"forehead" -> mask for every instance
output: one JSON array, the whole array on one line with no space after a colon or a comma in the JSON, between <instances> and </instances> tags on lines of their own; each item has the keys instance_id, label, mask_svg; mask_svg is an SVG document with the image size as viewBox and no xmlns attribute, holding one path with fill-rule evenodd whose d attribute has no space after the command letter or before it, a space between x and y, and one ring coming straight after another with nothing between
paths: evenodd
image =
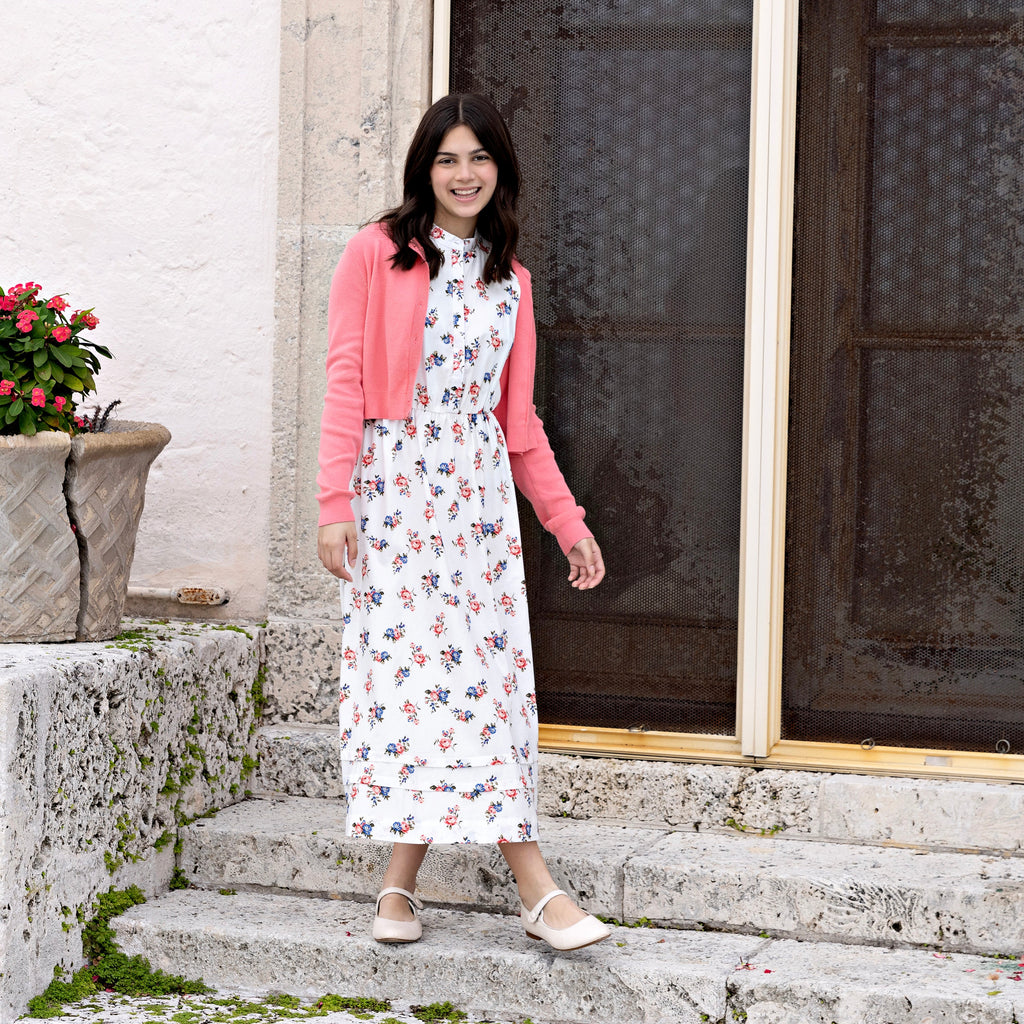
<instances>
[{"instance_id":1,"label":"forehead","mask_svg":"<svg viewBox=\"0 0 1024 1024\"><path fill-rule=\"evenodd\" d=\"M484 148L473 131L467 125L457 125L449 130L442 139L437 151L456 154L468 153Z\"/></svg>"}]
</instances>

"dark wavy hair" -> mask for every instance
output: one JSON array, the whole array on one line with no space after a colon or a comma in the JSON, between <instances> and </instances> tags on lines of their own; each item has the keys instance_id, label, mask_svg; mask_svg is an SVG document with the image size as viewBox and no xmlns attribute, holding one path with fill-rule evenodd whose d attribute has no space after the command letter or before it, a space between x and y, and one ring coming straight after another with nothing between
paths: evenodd
<instances>
[{"instance_id":1,"label":"dark wavy hair","mask_svg":"<svg viewBox=\"0 0 1024 1024\"><path fill-rule=\"evenodd\" d=\"M416 240L421 246L433 279L437 274L444 259L429 237L435 212L435 199L430 179L432 165L445 135L454 127L464 125L470 129L498 166L497 184L493 197L480 214L477 224L478 231L492 246L484 267L484 282L489 283L510 278L519 231L516 208L520 187L520 170L509 131L499 112L487 98L477 94L450 94L435 102L424 115L413 137L405 162L403 202L379 218L398 248L391 258L394 266L409 271L418 257L409 244Z\"/></svg>"}]
</instances>

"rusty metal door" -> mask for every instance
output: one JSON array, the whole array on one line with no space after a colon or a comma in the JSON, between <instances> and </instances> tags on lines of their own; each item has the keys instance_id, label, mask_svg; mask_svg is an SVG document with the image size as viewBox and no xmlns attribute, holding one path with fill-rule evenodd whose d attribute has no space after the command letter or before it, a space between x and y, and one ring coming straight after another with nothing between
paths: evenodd
<instances>
[{"instance_id":1,"label":"rusty metal door","mask_svg":"<svg viewBox=\"0 0 1024 1024\"><path fill-rule=\"evenodd\" d=\"M955 750L1024 752L1024 31L1012 4L988 0L812 0L801 4L801 30L782 717L784 739L932 747Z\"/></svg>"}]
</instances>

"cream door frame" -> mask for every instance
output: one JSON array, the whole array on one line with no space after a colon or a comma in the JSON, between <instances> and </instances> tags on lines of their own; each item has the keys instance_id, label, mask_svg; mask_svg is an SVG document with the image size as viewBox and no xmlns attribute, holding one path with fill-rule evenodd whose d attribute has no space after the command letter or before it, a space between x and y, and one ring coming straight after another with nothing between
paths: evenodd
<instances>
[{"instance_id":1,"label":"cream door frame","mask_svg":"<svg viewBox=\"0 0 1024 1024\"><path fill-rule=\"evenodd\" d=\"M792 254L792 230L795 170L798 0L754 0L748 236L748 266L745 341L738 658L737 732L744 757L766 758L780 738L785 507Z\"/></svg>"}]
</instances>

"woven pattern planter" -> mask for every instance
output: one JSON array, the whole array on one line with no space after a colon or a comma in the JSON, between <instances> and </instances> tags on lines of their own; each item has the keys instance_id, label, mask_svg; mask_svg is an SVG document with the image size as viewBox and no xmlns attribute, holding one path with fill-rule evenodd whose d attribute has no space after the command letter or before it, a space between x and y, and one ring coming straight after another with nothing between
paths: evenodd
<instances>
[{"instance_id":1,"label":"woven pattern planter","mask_svg":"<svg viewBox=\"0 0 1024 1024\"><path fill-rule=\"evenodd\" d=\"M0 642L30 642L109 639L119 633L137 531L142 512L149 467L171 437L167 429L157 424L124 421L111 424L105 432L70 436L58 431L40 433L32 437L0 436Z\"/></svg>"},{"instance_id":2,"label":"woven pattern planter","mask_svg":"<svg viewBox=\"0 0 1024 1024\"><path fill-rule=\"evenodd\" d=\"M79 551L69 519L63 488L66 464L71 442L67 434L47 431L33 436L0 436L0 642L74 640L79 606Z\"/></svg>"},{"instance_id":3,"label":"woven pattern planter","mask_svg":"<svg viewBox=\"0 0 1024 1024\"><path fill-rule=\"evenodd\" d=\"M126 599L128 578L133 558L137 531L144 505L146 483L151 464L170 439L170 432L159 424L123 421L113 423L103 433L75 435L71 442L71 457L68 463L65 490L70 516L77 529L81 566L81 598L76 635L78 640L105 640L118 634Z\"/></svg>"}]
</instances>

